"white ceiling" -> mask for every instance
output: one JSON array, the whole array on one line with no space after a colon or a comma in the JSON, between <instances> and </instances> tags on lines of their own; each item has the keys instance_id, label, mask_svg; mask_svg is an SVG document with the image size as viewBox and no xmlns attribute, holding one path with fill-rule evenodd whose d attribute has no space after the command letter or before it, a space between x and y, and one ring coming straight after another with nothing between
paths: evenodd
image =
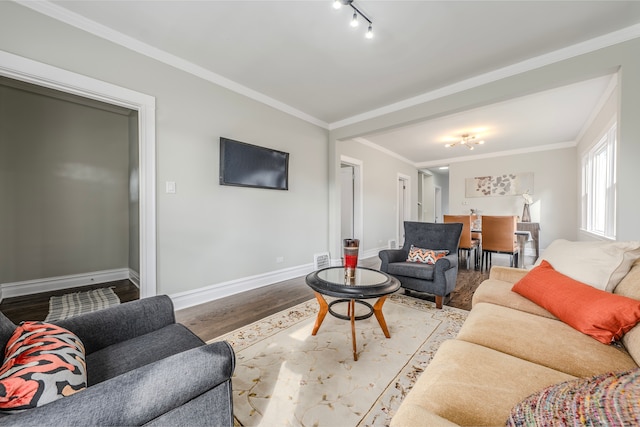
<instances>
[{"instance_id":1,"label":"white ceiling","mask_svg":"<svg viewBox=\"0 0 640 427\"><path fill-rule=\"evenodd\" d=\"M366 27L350 28L351 8L333 10L331 0L286 1L174 1L170 0L63 1L20 3L188 71L322 126L330 128L356 121L379 110L512 65L613 33L629 38L640 36L640 1L454 1L355 0L354 4L372 20L375 36L371 41L364 38ZM464 147L442 149L444 137L475 128L486 128L484 152L524 149L531 146L574 142L609 85L610 77L602 77L590 81L463 113L383 134L365 136L365 140L391 151L420 166L469 154Z\"/></svg>"}]
</instances>

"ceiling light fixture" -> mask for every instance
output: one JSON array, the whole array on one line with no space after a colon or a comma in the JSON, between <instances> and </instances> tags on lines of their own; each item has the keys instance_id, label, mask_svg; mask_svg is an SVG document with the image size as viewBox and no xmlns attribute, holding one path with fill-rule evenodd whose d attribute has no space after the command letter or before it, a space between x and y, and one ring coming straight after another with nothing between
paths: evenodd
<instances>
[{"instance_id":1,"label":"ceiling light fixture","mask_svg":"<svg viewBox=\"0 0 640 427\"><path fill-rule=\"evenodd\" d=\"M357 27L359 23L358 19L358 15L368 22L368 28L364 38L373 39L373 34L372 21L362 12L353 4L353 0L334 0L333 5L333 9L340 9L343 5L351 7L354 12L350 24L353 27Z\"/></svg>"},{"instance_id":2,"label":"ceiling light fixture","mask_svg":"<svg viewBox=\"0 0 640 427\"><path fill-rule=\"evenodd\" d=\"M469 150L473 150L475 145L481 145L486 142L483 140L476 140L477 136L476 135L462 134L460 141L455 142L446 144L445 147L448 148L458 145L466 146Z\"/></svg>"}]
</instances>

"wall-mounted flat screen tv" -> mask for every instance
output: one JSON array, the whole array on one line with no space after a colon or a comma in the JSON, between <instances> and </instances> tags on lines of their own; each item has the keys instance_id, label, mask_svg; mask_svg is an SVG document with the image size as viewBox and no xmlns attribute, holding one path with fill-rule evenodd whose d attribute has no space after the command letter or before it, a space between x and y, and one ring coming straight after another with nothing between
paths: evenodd
<instances>
[{"instance_id":1,"label":"wall-mounted flat screen tv","mask_svg":"<svg viewBox=\"0 0 640 427\"><path fill-rule=\"evenodd\" d=\"M219 181L221 185L241 186L283 190L288 190L288 167L289 153L288 153L220 137L220 158Z\"/></svg>"}]
</instances>

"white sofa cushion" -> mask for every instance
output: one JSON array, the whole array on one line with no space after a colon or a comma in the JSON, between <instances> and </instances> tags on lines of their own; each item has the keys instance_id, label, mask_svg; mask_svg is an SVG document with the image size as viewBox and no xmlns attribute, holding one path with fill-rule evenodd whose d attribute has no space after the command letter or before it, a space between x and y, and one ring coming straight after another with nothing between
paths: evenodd
<instances>
[{"instance_id":1,"label":"white sofa cushion","mask_svg":"<svg viewBox=\"0 0 640 427\"><path fill-rule=\"evenodd\" d=\"M557 271L576 280L611 293L628 272L633 264L640 256L640 241L616 241L612 242L600 241L570 241L559 238L551 243L536 262L536 266L546 259L553 267Z\"/></svg>"}]
</instances>

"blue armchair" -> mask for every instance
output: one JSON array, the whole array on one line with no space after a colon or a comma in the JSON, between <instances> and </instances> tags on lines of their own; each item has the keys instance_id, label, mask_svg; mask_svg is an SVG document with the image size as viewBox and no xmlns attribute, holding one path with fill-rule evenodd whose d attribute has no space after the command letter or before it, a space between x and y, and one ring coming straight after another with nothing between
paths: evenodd
<instances>
[{"instance_id":1,"label":"blue armchair","mask_svg":"<svg viewBox=\"0 0 640 427\"><path fill-rule=\"evenodd\" d=\"M378 253L381 260L381 270L395 277L400 281L403 288L435 295L436 308L442 308L444 299L455 289L458 269L458 249L462 227L461 223L430 223L405 221L404 225L405 233L405 240L402 248L394 250L383 250ZM449 254L439 259L433 265L423 263L407 262L407 256L412 245L420 248L438 250L448 250Z\"/></svg>"}]
</instances>

